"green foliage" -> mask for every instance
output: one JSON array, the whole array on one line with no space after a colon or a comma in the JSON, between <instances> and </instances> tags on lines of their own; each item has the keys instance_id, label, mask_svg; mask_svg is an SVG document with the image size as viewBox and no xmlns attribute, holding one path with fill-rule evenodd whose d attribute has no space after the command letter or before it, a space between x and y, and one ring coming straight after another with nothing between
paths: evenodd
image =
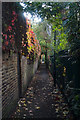
<instances>
[{"instance_id":1,"label":"green foliage","mask_svg":"<svg viewBox=\"0 0 80 120\"><path fill-rule=\"evenodd\" d=\"M68 38L67 36L69 42L71 45L71 50L73 51L79 48L80 48L80 32L79 23L80 19L79 16L80 12L79 14L80 3L78 2L76 3L69 3L68 7L69 5L69 7L67 15L67 18L65 22L65 25L67 29Z\"/></svg>"},{"instance_id":2,"label":"green foliage","mask_svg":"<svg viewBox=\"0 0 80 120\"><path fill-rule=\"evenodd\" d=\"M46 32L46 26L47 22L45 21L39 24L33 25L33 29L37 37L37 39L38 39L41 46L41 50L42 50L44 54L46 50L46 41L48 41L44 39L48 37L48 36Z\"/></svg>"},{"instance_id":3,"label":"green foliage","mask_svg":"<svg viewBox=\"0 0 80 120\"><path fill-rule=\"evenodd\" d=\"M62 50L68 49L67 33L66 35L65 31L65 27L63 25L62 17L62 13L58 13L56 16L51 18L50 21L52 23L52 27L53 35L56 30L56 40L53 40L52 45L56 53L57 52L58 52Z\"/></svg>"},{"instance_id":4,"label":"green foliage","mask_svg":"<svg viewBox=\"0 0 80 120\"><path fill-rule=\"evenodd\" d=\"M80 95L78 94L76 95L74 95L71 102L72 107L70 108L75 112L73 113L77 116L80 116Z\"/></svg>"},{"instance_id":5,"label":"green foliage","mask_svg":"<svg viewBox=\"0 0 80 120\"><path fill-rule=\"evenodd\" d=\"M80 3L78 2L67 3L65 2L61 3L57 2L56 3L52 2L25 2L24 4L28 5L27 6L24 11L30 12L33 15L37 14L36 15L41 17L44 21L44 19L47 19L50 24L52 24L53 33L54 34L55 30L56 30L58 35L57 36L57 40L58 42L56 44L56 49L54 45L55 41L54 43L53 38L54 40L53 36L55 35L52 35L52 36L51 40L53 41L52 45L54 50L58 52L59 51L68 48L66 49L71 49L73 51L80 48L80 36L79 21L80 21L79 14L80 14L79 11ZM39 38L41 42L41 44L45 44L45 42L42 42L42 36L43 36L41 32L40 34L40 38ZM37 35L39 35L39 31L38 30Z\"/></svg>"},{"instance_id":6,"label":"green foliage","mask_svg":"<svg viewBox=\"0 0 80 120\"><path fill-rule=\"evenodd\" d=\"M25 8L25 11L27 11L31 13L32 15L36 14L41 16L43 18L47 17L45 18L50 19L51 16L57 14L55 13L59 13L59 10L60 12L63 7L64 5L65 7L65 3L61 3L55 2L57 3L51 2L35 2L29 3L31 2L26 2L24 3L28 6Z\"/></svg>"}]
</instances>

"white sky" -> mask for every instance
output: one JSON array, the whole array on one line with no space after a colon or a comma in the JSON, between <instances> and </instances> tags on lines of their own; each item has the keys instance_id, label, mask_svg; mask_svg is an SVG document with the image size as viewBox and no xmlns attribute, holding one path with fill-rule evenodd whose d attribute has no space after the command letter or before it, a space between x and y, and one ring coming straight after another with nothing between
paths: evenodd
<instances>
[{"instance_id":1,"label":"white sky","mask_svg":"<svg viewBox=\"0 0 80 120\"><path fill-rule=\"evenodd\" d=\"M37 23L41 22L41 18L40 18L35 15L34 14L33 18L31 14L27 12L28 13L25 12L23 13L25 17L31 20L31 22Z\"/></svg>"},{"instance_id":2,"label":"white sky","mask_svg":"<svg viewBox=\"0 0 80 120\"><path fill-rule=\"evenodd\" d=\"M33 23L37 23L41 22L41 18L37 17L37 15L34 15L32 18L32 16L29 12L25 12L23 13L26 18L30 19L32 23L35 22ZM28 6L23 3L19 3L21 4L21 6L25 7L22 9L24 9Z\"/></svg>"}]
</instances>

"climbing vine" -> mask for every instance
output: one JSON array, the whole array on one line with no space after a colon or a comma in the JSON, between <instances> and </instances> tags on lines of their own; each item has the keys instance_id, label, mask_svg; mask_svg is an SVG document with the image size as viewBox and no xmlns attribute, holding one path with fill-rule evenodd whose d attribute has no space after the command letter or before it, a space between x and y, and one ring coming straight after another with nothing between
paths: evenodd
<instances>
[{"instance_id":1,"label":"climbing vine","mask_svg":"<svg viewBox=\"0 0 80 120\"><path fill-rule=\"evenodd\" d=\"M27 38L26 43L27 41L28 45L27 47L25 43L23 38L22 43L23 48L25 45L27 50L28 50L27 59L34 60L34 59L39 57L41 52L41 48L38 40L37 39L37 38L34 32L33 33L33 28L32 30L30 22L27 18L26 21L26 25L27 31L26 32ZM26 53L22 52L23 55L26 55L24 54Z\"/></svg>"},{"instance_id":2,"label":"climbing vine","mask_svg":"<svg viewBox=\"0 0 80 120\"><path fill-rule=\"evenodd\" d=\"M15 11L12 11L10 17L10 19L8 16L9 23L7 20L3 21L3 25L2 38L2 48L3 52L9 51L10 50L14 50L15 46L15 32L16 28L15 23L17 20L17 15ZM7 13L8 15L9 17L9 12Z\"/></svg>"},{"instance_id":3,"label":"climbing vine","mask_svg":"<svg viewBox=\"0 0 80 120\"><path fill-rule=\"evenodd\" d=\"M3 21L2 25L3 23L2 34L2 49L3 53L9 52L10 54L12 50L12 54L14 52L18 52L22 55L24 55L28 59L32 61L33 61L39 57L41 52L41 48L36 36L32 29L30 21L20 14L19 10L17 10L14 8L12 8L10 12L9 8L10 10L10 3L8 4L7 5L4 3L4 8L5 6L6 5L6 11L3 7Z\"/></svg>"}]
</instances>

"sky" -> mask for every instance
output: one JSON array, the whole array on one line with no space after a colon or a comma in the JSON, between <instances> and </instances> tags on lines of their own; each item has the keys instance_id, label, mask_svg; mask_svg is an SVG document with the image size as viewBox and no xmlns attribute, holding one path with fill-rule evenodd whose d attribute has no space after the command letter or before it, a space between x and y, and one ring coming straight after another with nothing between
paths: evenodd
<instances>
[{"instance_id":1,"label":"sky","mask_svg":"<svg viewBox=\"0 0 80 120\"><path fill-rule=\"evenodd\" d=\"M31 14L27 12L28 13L25 12L23 13L25 17L31 20L31 22L37 23L41 22L41 18L37 17L37 15L34 15L33 18Z\"/></svg>"},{"instance_id":2,"label":"sky","mask_svg":"<svg viewBox=\"0 0 80 120\"><path fill-rule=\"evenodd\" d=\"M31 23L37 23L41 22L41 18L36 15L32 16L29 12L24 12L23 15L30 20L31 20ZM23 5L24 9L23 7L24 10L27 6L23 3L20 3L22 7Z\"/></svg>"}]
</instances>

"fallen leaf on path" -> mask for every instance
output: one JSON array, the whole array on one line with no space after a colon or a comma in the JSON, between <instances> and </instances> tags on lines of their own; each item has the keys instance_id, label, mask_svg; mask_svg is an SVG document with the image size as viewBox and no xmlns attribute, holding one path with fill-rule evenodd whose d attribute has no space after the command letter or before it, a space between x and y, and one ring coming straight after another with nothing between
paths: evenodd
<instances>
[{"instance_id":1,"label":"fallen leaf on path","mask_svg":"<svg viewBox=\"0 0 80 120\"><path fill-rule=\"evenodd\" d=\"M57 117L60 117L60 115L57 115Z\"/></svg>"},{"instance_id":2,"label":"fallen leaf on path","mask_svg":"<svg viewBox=\"0 0 80 120\"><path fill-rule=\"evenodd\" d=\"M59 106L59 104L55 104L55 106Z\"/></svg>"},{"instance_id":3,"label":"fallen leaf on path","mask_svg":"<svg viewBox=\"0 0 80 120\"><path fill-rule=\"evenodd\" d=\"M21 103L25 103L25 101L21 101Z\"/></svg>"},{"instance_id":4,"label":"fallen leaf on path","mask_svg":"<svg viewBox=\"0 0 80 120\"><path fill-rule=\"evenodd\" d=\"M34 87L30 87L29 89L28 87L28 90L32 90L33 88Z\"/></svg>"},{"instance_id":5,"label":"fallen leaf on path","mask_svg":"<svg viewBox=\"0 0 80 120\"><path fill-rule=\"evenodd\" d=\"M25 108L26 112L28 109L29 108Z\"/></svg>"},{"instance_id":6,"label":"fallen leaf on path","mask_svg":"<svg viewBox=\"0 0 80 120\"><path fill-rule=\"evenodd\" d=\"M27 101L29 105L30 104L33 102Z\"/></svg>"},{"instance_id":7,"label":"fallen leaf on path","mask_svg":"<svg viewBox=\"0 0 80 120\"><path fill-rule=\"evenodd\" d=\"M29 113L32 113L32 110L29 110Z\"/></svg>"},{"instance_id":8,"label":"fallen leaf on path","mask_svg":"<svg viewBox=\"0 0 80 120\"><path fill-rule=\"evenodd\" d=\"M36 107L36 109L40 109L40 107Z\"/></svg>"},{"instance_id":9,"label":"fallen leaf on path","mask_svg":"<svg viewBox=\"0 0 80 120\"><path fill-rule=\"evenodd\" d=\"M32 96L33 96L33 93L29 94Z\"/></svg>"},{"instance_id":10,"label":"fallen leaf on path","mask_svg":"<svg viewBox=\"0 0 80 120\"><path fill-rule=\"evenodd\" d=\"M26 114L22 115L25 117L26 117Z\"/></svg>"},{"instance_id":11,"label":"fallen leaf on path","mask_svg":"<svg viewBox=\"0 0 80 120\"><path fill-rule=\"evenodd\" d=\"M22 100L26 100L26 98L22 98Z\"/></svg>"},{"instance_id":12,"label":"fallen leaf on path","mask_svg":"<svg viewBox=\"0 0 80 120\"><path fill-rule=\"evenodd\" d=\"M26 117L23 117L24 120Z\"/></svg>"},{"instance_id":13,"label":"fallen leaf on path","mask_svg":"<svg viewBox=\"0 0 80 120\"><path fill-rule=\"evenodd\" d=\"M64 115L69 113L69 111L64 111L63 113Z\"/></svg>"},{"instance_id":14,"label":"fallen leaf on path","mask_svg":"<svg viewBox=\"0 0 80 120\"><path fill-rule=\"evenodd\" d=\"M21 104L18 104L19 107L21 107Z\"/></svg>"},{"instance_id":15,"label":"fallen leaf on path","mask_svg":"<svg viewBox=\"0 0 80 120\"><path fill-rule=\"evenodd\" d=\"M18 109L17 112L20 112L20 109Z\"/></svg>"},{"instance_id":16,"label":"fallen leaf on path","mask_svg":"<svg viewBox=\"0 0 80 120\"><path fill-rule=\"evenodd\" d=\"M16 116L16 111L15 114Z\"/></svg>"},{"instance_id":17,"label":"fallen leaf on path","mask_svg":"<svg viewBox=\"0 0 80 120\"><path fill-rule=\"evenodd\" d=\"M28 105L24 103L23 105L26 106Z\"/></svg>"},{"instance_id":18,"label":"fallen leaf on path","mask_svg":"<svg viewBox=\"0 0 80 120\"><path fill-rule=\"evenodd\" d=\"M56 113L58 113L59 109L56 109Z\"/></svg>"}]
</instances>

